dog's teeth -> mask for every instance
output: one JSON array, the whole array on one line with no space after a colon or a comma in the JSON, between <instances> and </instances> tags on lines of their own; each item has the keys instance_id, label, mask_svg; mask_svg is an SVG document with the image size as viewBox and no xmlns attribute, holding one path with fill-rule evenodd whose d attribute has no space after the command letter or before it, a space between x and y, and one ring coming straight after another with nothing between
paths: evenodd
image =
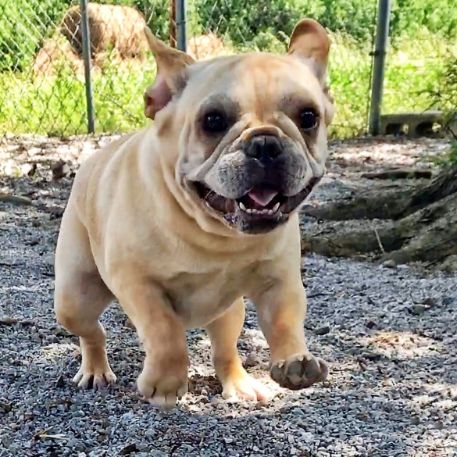
<instances>
[{"instance_id":1,"label":"dog's teeth","mask_svg":"<svg viewBox=\"0 0 457 457\"><path fill-rule=\"evenodd\" d=\"M239 202L239 206L242 211L247 211L247 209L245 205L241 202Z\"/></svg>"},{"instance_id":2,"label":"dog's teeth","mask_svg":"<svg viewBox=\"0 0 457 457\"><path fill-rule=\"evenodd\" d=\"M274 214L274 212L271 208L271 210L269 210L266 212L270 215Z\"/></svg>"},{"instance_id":3,"label":"dog's teeth","mask_svg":"<svg viewBox=\"0 0 457 457\"><path fill-rule=\"evenodd\" d=\"M280 206L280 202L277 202L274 206L271 211L274 213L275 212L277 212Z\"/></svg>"},{"instance_id":4,"label":"dog's teeth","mask_svg":"<svg viewBox=\"0 0 457 457\"><path fill-rule=\"evenodd\" d=\"M250 214L254 212L253 211L252 209L246 209L246 212Z\"/></svg>"}]
</instances>

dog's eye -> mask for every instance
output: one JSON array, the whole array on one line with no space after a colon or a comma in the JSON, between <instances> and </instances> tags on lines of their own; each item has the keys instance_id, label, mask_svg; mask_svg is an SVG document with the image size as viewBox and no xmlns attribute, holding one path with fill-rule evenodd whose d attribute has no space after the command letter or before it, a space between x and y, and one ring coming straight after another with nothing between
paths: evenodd
<instances>
[{"instance_id":1,"label":"dog's eye","mask_svg":"<svg viewBox=\"0 0 457 457\"><path fill-rule=\"evenodd\" d=\"M318 117L314 110L309 108L305 108L307 109L302 110L299 115L299 121L301 129L307 131L317 127Z\"/></svg>"},{"instance_id":2,"label":"dog's eye","mask_svg":"<svg viewBox=\"0 0 457 457\"><path fill-rule=\"evenodd\" d=\"M228 123L225 115L217 111L212 112L208 113L204 116L203 121L203 128L206 132L211 133L220 133L226 130L228 126Z\"/></svg>"}]
</instances>

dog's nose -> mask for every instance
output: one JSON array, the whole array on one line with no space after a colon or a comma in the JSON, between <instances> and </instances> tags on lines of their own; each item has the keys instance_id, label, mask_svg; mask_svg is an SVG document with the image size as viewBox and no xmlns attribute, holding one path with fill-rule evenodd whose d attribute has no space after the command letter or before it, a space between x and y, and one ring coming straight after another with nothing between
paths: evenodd
<instances>
[{"instance_id":1,"label":"dog's nose","mask_svg":"<svg viewBox=\"0 0 457 457\"><path fill-rule=\"evenodd\" d=\"M270 160L275 158L282 153L282 147L278 137L274 135L259 135L253 137L249 142L246 148L246 153L248 156L262 160L263 159Z\"/></svg>"}]
</instances>

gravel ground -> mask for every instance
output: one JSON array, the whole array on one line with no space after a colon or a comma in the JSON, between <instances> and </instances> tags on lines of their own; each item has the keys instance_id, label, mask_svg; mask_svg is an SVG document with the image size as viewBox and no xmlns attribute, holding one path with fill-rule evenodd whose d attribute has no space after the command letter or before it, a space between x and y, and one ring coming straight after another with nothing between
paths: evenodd
<instances>
[{"instance_id":1,"label":"gravel ground","mask_svg":"<svg viewBox=\"0 0 457 457\"><path fill-rule=\"evenodd\" d=\"M116 304L103 317L109 335L108 352L119 384L103 392L80 391L70 382L79 364L78 340L56 325L52 310L53 276L53 252L60 219L77 163L108 138L60 141L33 137L4 139L0 144L0 191L28 197L32 205L0 203L0 456L251 456L457 456L457 284L456 277L426 270L422 266L390 268L372 263L308 256L303 260L304 280L308 290L309 311L306 329L311 350L329 361L331 376L326 383L297 393L276 387L267 375L268 351L264 339L257 327L255 314L250 304L239 347L249 372L269 385L277 395L267 406L228 403L222 399L210 362L209 341L202 330L189 331L188 338L192 363L190 372L191 390L174 411L162 413L140 399L134 386L143 358L135 333ZM381 142L334 143L334 161L315 201L328 200L374 184L360 179L359 172L385 165L430 166L424 156L441 154L445 142L389 140Z\"/></svg>"}]
</instances>

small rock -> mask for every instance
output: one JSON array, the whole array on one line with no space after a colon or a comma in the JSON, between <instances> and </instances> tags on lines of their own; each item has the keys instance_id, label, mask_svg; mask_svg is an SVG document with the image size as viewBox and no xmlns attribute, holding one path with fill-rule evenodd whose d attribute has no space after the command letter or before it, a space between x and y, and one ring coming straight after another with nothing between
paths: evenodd
<instances>
[{"instance_id":1,"label":"small rock","mask_svg":"<svg viewBox=\"0 0 457 457\"><path fill-rule=\"evenodd\" d=\"M317 335L324 335L329 333L330 331L330 327L328 324L314 330L314 333Z\"/></svg>"},{"instance_id":2,"label":"small rock","mask_svg":"<svg viewBox=\"0 0 457 457\"><path fill-rule=\"evenodd\" d=\"M370 352L364 352L366 353L362 353L361 356L362 357L367 360L373 361L377 361L381 359L382 355L378 353Z\"/></svg>"},{"instance_id":3,"label":"small rock","mask_svg":"<svg viewBox=\"0 0 457 457\"><path fill-rule=\"evenodd\" d=\"M24 196L14 195L5 194L1 192L0 193L0 201L8 203L19 206L23 205L28 206L28 205L32 205L32 200L29 198Z\"/></svg>"},{"instance_id":4,"label":"small rock","mask_svg":"<svg viewBox=\"0 0 457 457\"><path fill-rule=\"evenodd\" d=\"M366 327L370 329L377 327L376 321L375 323L373 320L368 320L365 324Z\"/></svg>"},{"instance_id":5,"label":"small rock","mask_svg":"<svg viewBox=\"0 0 457 457\"><path fill-rule=\"evenodd\" d=\"M37 168L37 164L35 163L27 163L23 165L22 164L21 169L22 175L26 175L30 177L34 176L36 172Z\"/></svg>"},{"instance_id":6,"label":"small rock","mask_svg":"<svg viewBox=\"0 0 457 457\"><path fill-rule=\"evenodd\" d=\"M411 314L416 315L421 315L427 310L431 307L423 304L414 304L410 309Z\"/></svg>"},{"instance_id":7,"label":"small rock","mask_svg":"<svg viewBox=\"0 0 457 457\"><path fill-rule=\"evenodd\" d=\"M457 297L447 296L446 296L442 298L442 306L446 306L444 307L451 306L457 304ZM0 218L1 220L1 216Z\"/></svg>"},{"instance_id":8,"label":"small rock","mask_svg":"<svg viewBox=\"0 0 457 457\"><path fill-rule=\"evenodd\" d=\"M42 260L44 265L54 267L55 260L54 255L53 253L49 253L49 254L42 256Z\"/></svg>"},{"instance_id":9,"label":"small rock","mask_svg":"<svg viewBox=\"0 0 457 457\"><path fill-rule=\"evenodd\" d=\"M60 179L64 177L69 173L70 169L67 163L61 160L58 161L51 166L52 176L53 179L56 180Z\"/></svg>"},{"instance_id":10,"label":"small rock","mask_svg":"<svg viewBox=\"0 0 457 457\"><path fill-rule=\"evenodd\" d=\"M49 215L50 220L60 219L62 217L64 212L64 208L56 206L53 206L46 209Z\"/></svg>"},{"instance_id":11,"label":"small rock","mask_svg":"<svg viewBox=\"0 0 457 457\"><path fill-rule=\"evenodd\" d=\"M396 268L397 266L395 260L391 259L387 259L382 263L382 267L383 266L387 268Z\"/></svg>"},{"instance_id":12,"label":"small rock","mask_svg":"<svg viewBox=\"0 0 457 457\"><path fill-rule=\"evenodd\" d=\"M40 238L38 237L33 237L31 238L25 242L26 245L31 246L35 246L39 244L40 242Z\"/></svg>"},{"instance_id":13,"label":"small rock","mask_svg":"<svg viewBox=\"0 0 457 457\"><path fill-rule=\"evenodd\" d=\"M139 450L136 444L135 443L131 443L126 446L120 451L120 455L130 455L130 454L138 452Z\"/></svg>"},{"instance_id":14,"label":"small rock","mask_svg":"<svg viewBox=\"0 0 457 457\"><path fill-rule=\"evenodd\" d=\"M430 307L436 306L438 303L437 299L432 297L426 297L422 302L423 305Z\"/></svg>"},{"instance_id":15,"label":"small rock","mask_svg":"<svg viewBox=\"0 0 457 457\"><path fill-rule=\"evenodd\" d=\"M315 437L314 438L314 434L310 432L302 432L301 434L301 438L304 442L309 443L313 442Z\"/></svg>"},{"instance_id":16,"label":"small rock","mask_svg":"<svg viewBox=\"0 0 457 457\"><path fill-rule=\"evenodd\" d=\"M63 375L61 374L58 378L55 383L55 387L58 388L63 388L65 385L65 381Z\"/></svg>"},{"instance_id":17,"label":"small rock","mask_svg":"<svg viewBox=\"0 0 457 457\"><path fill-rule=\"evenodd\" d=\"M3 399L0 399L0 412L9 413L12 409L12 403L7 401Z\"/></svg>"},{"instance_id":18,"label":"small rock","mask_svg":"<svg viewBox=\"0 0 457 457\"><path fill-rule=\"evenodd\" d=\"M123 324L123 325L128 328L135 329L135 327L131 320L127 317L126 316Z\"/></svg>"},{"instance_id":19,"label":"small rock","mask_svg":"<svg viewBox=\"0 0 457 457\"><path fill-rule=\"evenodd\" d=\"M247 368L253 367L259 365L260 363L260 361L258 355L254 352L250 352L246 358L244 365Z\"/></svg>"}]
</instances>

